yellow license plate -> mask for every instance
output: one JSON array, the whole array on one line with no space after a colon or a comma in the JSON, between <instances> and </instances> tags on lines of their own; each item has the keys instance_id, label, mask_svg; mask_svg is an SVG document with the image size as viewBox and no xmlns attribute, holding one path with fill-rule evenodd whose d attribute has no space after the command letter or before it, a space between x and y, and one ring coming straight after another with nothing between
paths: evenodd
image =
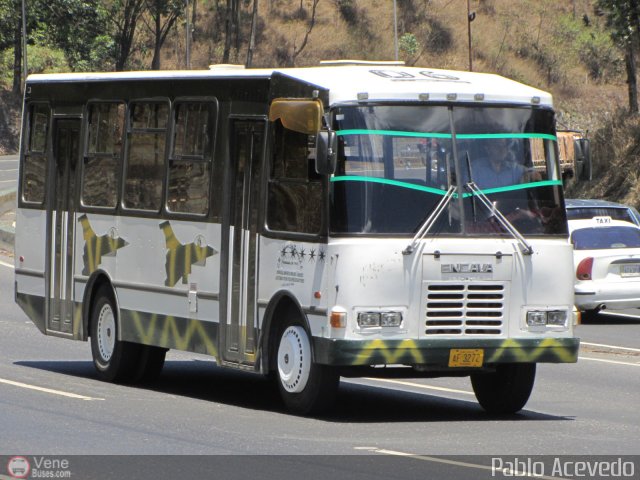
<instances>
[{"instance_id":1,"label":"yellow license plate","mask_svg":"<svg viewBox=\"0 0 640 480\"><path fill-rule=\"evenodd\" d=\"M482 367L484 354L483 349L451 349L450 352L449 362L448 367Z\"/></svg>"}]
</instances>

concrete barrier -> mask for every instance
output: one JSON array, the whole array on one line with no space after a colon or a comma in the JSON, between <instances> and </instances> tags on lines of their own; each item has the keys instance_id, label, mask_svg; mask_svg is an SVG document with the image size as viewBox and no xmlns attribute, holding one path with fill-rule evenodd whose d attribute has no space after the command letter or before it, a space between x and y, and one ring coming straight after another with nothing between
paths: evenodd
<instances>
[{"instance_id":1,"label":"concrete barrier","mask_svg":"<svg viewBox=\"0 0 640 480\"><path fill-rule=\"evenodd\" d=\"M8 190L0 191L0 247L11 252L14 250L15 228L14 224L15 220L16 198L16 189Z\"/></svg>"}]
</instances>

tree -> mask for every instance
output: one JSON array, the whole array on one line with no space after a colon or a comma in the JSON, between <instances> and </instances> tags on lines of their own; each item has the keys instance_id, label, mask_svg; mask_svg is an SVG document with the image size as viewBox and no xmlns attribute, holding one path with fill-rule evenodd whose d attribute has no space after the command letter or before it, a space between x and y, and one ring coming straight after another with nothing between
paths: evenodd
<instances>
[{"instance_id":1,"label":"tree","mask_svg":"<svg viewBox=\"0 0 640 480\"><path fill-rule=\"evenodd\" d=\"M640 43L640 5L639 0L597 0L597 8L606 15L607 21L607 25L611 30L611 36L614 41L625 53L625 60L627 76L629 103L629 111L634 114L639 112L638 103L637 78L635 57Z\"/></svg>"},{"instance_id":2,"label":"tree","mask_svg":"<svg viewBox=\"0 0 640 480\"><path fill-rule=\"evenodd\" d=\"M239 6L240 0L227 0L226 6L225 25L225 39L222 63L229 63L231 47L234 34L236 38L236 46L239 42L238 38L239 36L239 21L238 21L240 5Z\"/></svg>"},{"instance_id":3,"label":"tree","mask_svg":"<svg viewBox=\"0 0 640 480\"><path fill-rule=\"evenodd\" d=\"M319 0L312 0L312 11L311 15L305 35L301 44L298 48L294 42L293 52L291 60L292 65L295 65L296 60L300 53L303 51L307 44L309 36L314 28L316 19L316 11ZM302 1L301 3L301 9L302 7Z\"/></svg>"},{"instance_id":4,"label":"tree","mask_svg":"<svg viewBox=\"0 0 640 480\"><path fill-rule=\"evenodd\" d=\"M23 54L22 47L22 25L21 18L22 14L21 9L19 14L15 16L18 20L14 24L14 73L12 92L15 94L19 94L22 90L22 73L21 75ZM19 5L17 1L15 5Z\"/></svg>"},{"instance_id":5,"label":"tree","mask_svg":"<svg viewBox=\"0 0 640 480\"><path fill-rule=\"evenodd\" d=\"M256 34L258 15L258 0L253 0L253 7L251 19L251 28L250 33L249 44L247 54L246 66L247 68L251 67L253 60L253 55L255 48Z\"/></svg>"},{"instance_id":6,"label":"tree","mask_svg":"<svg viewBox=\"0 0 640 480\"><path fill-rule=\"evenodd\" d=\"M112 39L104 33L108 23L108 16L101 0L57 0L53 3L49 0L30 0L30 4L35 4L39 23L42 30L40 36L49 44L58 48L63 51L70 68L74 71L80 71L104 69L108 60L107 50L113 45Z\"/></svg>"},{"instance_id":7,"label":"tree","mask_svg":"<svg viewBox=\"0 0 640 480\"><path fill-rule=\"evenodd\" d=\"M22 81L22 13L20 0L0 0L0 52L6 50L13 49L13 83L12 90L14 94L20 94Z\"/></svg>"},{"instance_id":8,"label":"tree","mask_svg":"<svg viewBox=\"0 0 640 480\"><path fill-rule=\"evenodd\" d=\"M168 35L178 19L185 10L183 0L146 0L146 6L152 21L152 25L147 24L153 35L154 41L154 53L151 66L153 70L160 70L160 51Z\"/></svg>"},{"instance_id":9,"label":"tree","mask_svg":"<svg viewBox=\"0 0 640 480\"><path fill-rule=\"evenodd\" d=\"M114 40L113 50L112 54L114 59L115 67L115 71L123 71L134 48L135 31L144 7L146 0L112 0L106 8L111 25L111 34Z\"/></svg>"}]
</instances>

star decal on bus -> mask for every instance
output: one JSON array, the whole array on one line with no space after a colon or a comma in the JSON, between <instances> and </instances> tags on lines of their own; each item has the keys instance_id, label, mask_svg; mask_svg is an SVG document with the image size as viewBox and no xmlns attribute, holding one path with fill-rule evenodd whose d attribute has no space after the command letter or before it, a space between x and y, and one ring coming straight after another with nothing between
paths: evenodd
<instances>
[{"instance_id":1,"label":"star decal on bus","mask_svg":"<svg viewBox=\"0 0 640 480\"><path fill-rule=\"evenodd\" d=\"M102 262L102 256L115 256L118 249L127 246L128 242L118 236L114 227L106 234L98 236L92 227L87 216L84 214L77 219L82 226L83 232L83 237L85 241L83 256L84 267L82 271L82 275L89 275L95 271Z\"/></svg>"},{"instance_id":2,"label":"star decal on bus","mask_svg":"<svg viewBox=\"0 0 640 480\"><path fill-rule=\"evenodd\" d=\"M182 279L182 284L188 284L188 278L191 273L193 265L202 266L206 266L206 259L218 253L218 251L212 247L207 245L203 236L199 235L194 242L183 244L178 240L168 220L159 225L165 236L165 241L167 250L165 268L166 266L166 275L165 285L171 287L175 286L179 279Z\"/></svg>"},{"instance_id":3,"label":"star decal on bus","mask_svg":"<svg viewBox=\"0 0 640 480\"><path fill-rule=\"evenodd\" d=\"M314 248L307 250L302 246L298 246L294 244L285 244L280 250L280 260L303 260L308 257L308 262L325 261L326 254L324 250L318 250Z\"/></svg>"}]
</instances>

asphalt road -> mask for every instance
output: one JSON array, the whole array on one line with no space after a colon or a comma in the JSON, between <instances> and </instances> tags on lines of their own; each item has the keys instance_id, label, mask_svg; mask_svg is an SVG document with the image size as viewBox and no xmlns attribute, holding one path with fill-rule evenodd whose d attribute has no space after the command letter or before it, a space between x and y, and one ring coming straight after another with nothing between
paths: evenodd
<instances>
[{"instance_id":1,"label":"asphalt road","mask_svg":"<svg viewBox=\"0 0 640 480\"><path fill-rule=\"evenodd\" d=\"M33 465L36 454L71 460L73 478L118 478L134 469L136 478L203 478L206 471L218 474L206 478L238 478L250 475L265 478L385 478L493 478L490 466L494 456L577 455L587 459L594 455L639 455L640 419L638 408L640 393L640 321L625 317L610 318L577 327L584 344L578 364L540 365L532 397L522 413L505 417L488 416L476 403L468 379L343 380L336 409L322 418L303 418L289 415L281 405L276 389L268 382L248 374L217 368L209 357L172 351L159 382L147 388L109 384L99 381L94 372L88 343L43 336L13 301L13 259L0 256L0 455L24 455ZM8 457L0 457L0 479L4 477ZM176 457L148 457L144 455L180 455ZM636 460L635 472L640 476L640 461ZM126 457L102 457L97 455L122 455ZM181 457L185 455L208 455L204 457Z\"/></svg>"}]
</instances>

